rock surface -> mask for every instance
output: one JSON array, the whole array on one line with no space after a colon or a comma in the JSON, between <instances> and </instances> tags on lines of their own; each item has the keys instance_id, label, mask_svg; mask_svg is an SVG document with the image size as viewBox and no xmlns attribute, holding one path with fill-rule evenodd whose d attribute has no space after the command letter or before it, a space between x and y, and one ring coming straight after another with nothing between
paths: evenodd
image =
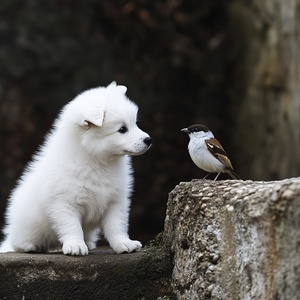
<instances>
[{"instance_id":1,"label":"rock surface","mask_svg":"<svg viewBox=\"0 0 300 300\"><path fill-rule=\"evenodd\" d=\"M273 182L235 181L231 180L218 182L202 180L186 183L180 183L170 194L163 238L166 249L170 250L174 255L174 266L171 285L177 299L210 299L284 299L288 300L299 299L300 279L300 177Z\"/></svg>"},{"instance_id":2,"label":"rock surface","mask_svg":"<svg viewBox=\"0 0 300 300\"><path fill-rule=\"evenodd\" d=\"M298 300L300 288L300 177L273 182L261 182L228 180L215 182L208 180L181 183L170 193L164 231L161 237L140 252L120 255L115 255L109 247L100 247L85 257L64 256L60 253L40 254L9 253L0 255L0 299L38 299L61 300L76 299L127 300L178 299L199 300L203 299L282 300Z\"/></svg>"},{"instance_id":3,"label":"rock surface","mask_svg":"<svg viewBox=\"0 0 300 300\"><path fill-rule=\"evenodd\" d=\"M50 299L61 300L76 299L93 300L97 299L106 300L126 299L130 300L137 299L155 299L166 294L171 271L171 266L169 258L158 248L150 247L136 253L118 255L114 254L110 248L106 247L100 247L86 256L82 257L65 256L61 253L41 254L9 253L0 255L0 299L6 299L10 300L17 299L41 299L45 300Z\"/></svg>"}]
</instances>

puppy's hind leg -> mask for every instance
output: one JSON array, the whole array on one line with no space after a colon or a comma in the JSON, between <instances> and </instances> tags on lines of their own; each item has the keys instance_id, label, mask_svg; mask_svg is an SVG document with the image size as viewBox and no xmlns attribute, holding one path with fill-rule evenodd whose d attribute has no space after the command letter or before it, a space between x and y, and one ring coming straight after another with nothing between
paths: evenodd
<instances>
[{"instance_id":1,"label":"puppy's hind leg","mask_svg":"<svg viewBox=\"0 0 300 300\"><path fill-rule=\"evenodd\" d=\"M1 243L0 248L0 253L12 252L16 252L15 251L12 245L11 244L11 243L7 238Z\"/></svg>"},{"instance_id":2,"label":"puppy's hind leg","mask_svg":"<svg viewBox=\"0 0 300 300\"><path fill-rule=\"evenodd\" d=\"M100 230L97 228L98 229L88 230L84 230L84 239L89 250L94 250L97 246L97 242L99 239Z\"/></svg>"}]
</instances>

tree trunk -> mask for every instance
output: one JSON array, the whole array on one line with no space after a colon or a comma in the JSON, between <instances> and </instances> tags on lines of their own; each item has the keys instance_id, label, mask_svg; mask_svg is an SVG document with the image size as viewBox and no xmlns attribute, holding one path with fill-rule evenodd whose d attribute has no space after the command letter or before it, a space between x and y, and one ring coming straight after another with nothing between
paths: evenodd
<instances>
[{"instance_id":1,"label":"tree trunk","mask_svg":"<svg viewBox=\"0 0 300 300\"><path fill-rule=\"evenodd\" d=\"M233 137L237 154L236 158L241 169L241 174L244 178L259 179L276 179L299 175L300 169L300 58L299 52L300 46L300 31L299 0L291 1L281 1L269 0L263 1L256 0L252 1L232 1L229 7L230 33L231 37L230 56L235 70L228 96L232 99L232 114L234 133Z\"/></svg>"}]
</instances>

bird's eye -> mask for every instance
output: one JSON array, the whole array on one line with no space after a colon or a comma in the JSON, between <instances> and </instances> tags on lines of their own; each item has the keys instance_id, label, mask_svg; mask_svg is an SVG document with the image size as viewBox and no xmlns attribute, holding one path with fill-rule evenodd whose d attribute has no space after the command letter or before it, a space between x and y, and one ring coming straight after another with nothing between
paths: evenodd
<instances>
[{"instance_id":1,"label":"bird's eye","mask_svg":"<svg viewBox=\"0 0 300 300\"><path fill-rule=\"evenodd\" d=\"M126 126L121 126L119 130L117 131L122 134L123 134L127 132L128 130Z\"/></svg>"}]
</instances>

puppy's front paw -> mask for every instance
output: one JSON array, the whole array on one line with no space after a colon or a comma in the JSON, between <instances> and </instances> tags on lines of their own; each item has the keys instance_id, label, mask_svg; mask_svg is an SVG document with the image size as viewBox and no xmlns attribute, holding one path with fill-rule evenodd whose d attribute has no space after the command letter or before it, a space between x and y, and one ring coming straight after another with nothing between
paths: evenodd
<instances>
[{"instance_id":1,"label":"puppy's front paw","mask_svg":"<svg viewBox=\"0 0 300 300\"><path fill-rule=\"evenodd\" d=\"M67 255L88 255L88 248L84 241L78 240L70 240L63 243L63 247L62 249L64 254Z\"/></svg>"},{"instance_id":2,"label":"puppy's front paw","mask_svg":"<svg viewBox=\"0 0 300 300\"><path fill-rule=\"evenodd\" d=\"M142 245L139 241L127 239L125 240L123 240L116 244L112 246L113 250L118 254L123 253L129 253L134 251L138 251L141 250L142 246Z\"/></svg>"}]
</instances>

